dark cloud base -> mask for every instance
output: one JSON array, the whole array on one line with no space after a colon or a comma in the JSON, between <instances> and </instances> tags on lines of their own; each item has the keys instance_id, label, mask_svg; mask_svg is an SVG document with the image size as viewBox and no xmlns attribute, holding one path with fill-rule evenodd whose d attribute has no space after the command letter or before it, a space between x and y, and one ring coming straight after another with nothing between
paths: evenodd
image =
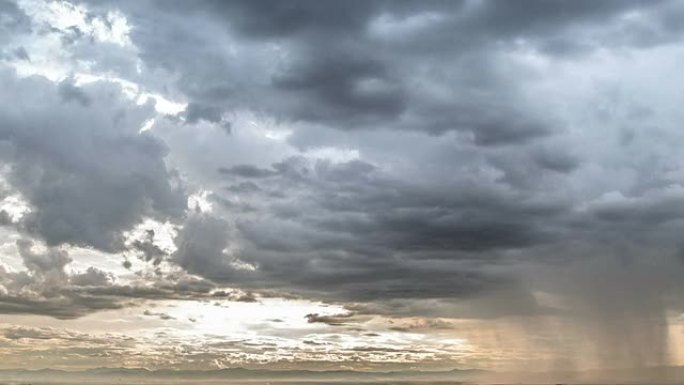
<instances>
[{"instance_id":1,"label":"dark cloud base","mask_svg":"<svg viewBox=\"0 0 684 385\"><path fill-rule=\"evenodd\" d=\"M342 303L358 314L415 315L483 318L565 314L567 307L540 300L540 292L566 299L585 319L630 319L632 312L662 320L663 309L682 309L676 298L682 292L672 272L681 272L682 195L676 134L669 128L680 118L633 91L622 101L618 86L586 89L562 77L573 64L580 68L601 53L645 55L681 41L680 3L664 1L424 1L357 1L334 3L287 1L179 1L83 2L91 19L119 10L130 25L131 51L98 44L92 33L75 27L63 32L43 31L12 2L0 1L0 36L0 44L16 33L56 34L74 67L88 61L91 68L135 82L148 91L177 96L189 104L175 116L159 116L152 101L140 105L126 97L120 84L105 80L79 86L73 74L55 83L38 76L21 78L10 68L0 71L0 151L8 187L32 208L18 221L5 212L1 222L23 235L44 242L51 250L44 255L18 244L27 273L3 272L0 312L42 314L65 319L128 305L142 299L206 298L220 285ZM110 253L135 253L168 286L145 288L116 285L105 272L93 269L74 277L64 271L71 257L60 249L72 246ZM244 111L290 133L276 145L247 147L208 157L209 148L237 140ZM174 251L160 248L154 231L128 243L124 235L149 218L175 227ZM617 302L618 295L595 296L554 279L535 279L537 268L554 277L572 269L572 279L602 282L594 290L610 294L616 287L633 294L633 301ZM37 54L14 44L2 50L2 62L34 60ZM163 270L169 266L203 278L197 286L182 287ZM187 210L188 197L205 191L213 210ZM340 151L352 147L353 159L315 156L317 149ZM669 283L641 296L634 287L653 284L653 275ZM598 259L612 267L597 277L585 268ZM325 318L311 313L310 322L344 323L344 317ZM646 255L658 266L648 270L638 256ZM149 119L154 119L155 129L139 132ZM606 314L599 311L612 302L619 305ZM285 148L279 156L267 153L278 146ZM235 300L254 301L256 296L246 295ZM19 288L31 288L31 295L21 295ZM666 103L673 95L656 93ZM657 127L646 133L633 127ZM619 84L637 80L626 75Z\"/></svg>"}]
</instances>

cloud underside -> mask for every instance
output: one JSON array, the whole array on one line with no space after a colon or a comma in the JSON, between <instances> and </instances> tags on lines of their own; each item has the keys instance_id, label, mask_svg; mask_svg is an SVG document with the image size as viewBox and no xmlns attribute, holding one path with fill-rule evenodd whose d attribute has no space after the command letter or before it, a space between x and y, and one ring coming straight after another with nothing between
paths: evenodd
<instances>
[{"instance_id":1,"label":"cloud underside","mask_svg":"<svg viewBox=\"0 0 684 385\"><path fill-rule=\"evenodd\" d=\"M656 286L679 293L674 274L681 271L680 235L684 216L678 104L681 96L657 84L648 70L680 79L676 66L683 25L677 20L684 8L674 1L576 1L468 2L415 2L355 1L332 4L313 1L85 2L92 20L111 20L115 9L130 23L130 47L100 42L92 30L44 28L12 2L0 2L2 57L0 104L0 153L7 196L18 194L30 208L22 217L2 216L4 225L51 248L44 256L23 249L24 275L2 271L0 312L44 314L64 319L128 305L128 299L201 298L211 290L141 289L112 283L97 270L81 277L67 276L59 249L79 247L112 254L134 252L153 266L173 266L213 284L266 292L289 293L346 304L358 312L486 318L512 315L557 314L567 310L559 304L539 302L539 290L583 303L590 293L571 289L568 281L533 278L535 272L568 268L573 278L594 277L577 262L605 258L605 286L628 290L658 277L671 285ZM18 63L34 63L39 55L12 35L57 38L72 73L58 81L21 76ZM188 101L184 111L162 115L157 110L161 102L132 100L117 78L130 81L149 91ZM173 250L161 249L153 232L131 244L126 234L149 219L174 225ZM653 289L622 311L662 312L640 305L661 295ZM194 192L204 192L212 210L186 207ZM111 77L77 83L75 73L88 70ZM618 292L609 290L601 301L611 302ZM680 306L667 296L664 308ZM47 297L49 284L60 289ZM152 129L141 130L153 118Z\"/></svg>"}]
</instances>

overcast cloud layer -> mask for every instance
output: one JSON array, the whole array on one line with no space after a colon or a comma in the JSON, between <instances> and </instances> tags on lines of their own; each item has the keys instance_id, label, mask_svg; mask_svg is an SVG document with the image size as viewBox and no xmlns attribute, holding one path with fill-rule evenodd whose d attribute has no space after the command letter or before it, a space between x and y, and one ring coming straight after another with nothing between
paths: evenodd
<instances>
[{"instance_id":1,"label":"overcast cloud layer","mask_svg":"<svg viewBox=\"0 0 684 385\"><path fill-rule=\"evenodd\" d=\"M594 352L605 361L628 365L672 363L666 324L682 312L684 193L683 118L684 4L676 1L314 1L99 1L75 3L0 0L0 141L3 250L14 255L18 268L0 259L0 312L71 318L133 305L139 300L206 299L220 286L241 290L230 298L249 302L254 296L294 296L344 305L354 316L495 319L516 316L570 318L595 343ZM117 273L96 268L75 272L67 269L77 250L119 262ZM338 323L312 316L309 322Z\"/></svg>"}]
</instances>

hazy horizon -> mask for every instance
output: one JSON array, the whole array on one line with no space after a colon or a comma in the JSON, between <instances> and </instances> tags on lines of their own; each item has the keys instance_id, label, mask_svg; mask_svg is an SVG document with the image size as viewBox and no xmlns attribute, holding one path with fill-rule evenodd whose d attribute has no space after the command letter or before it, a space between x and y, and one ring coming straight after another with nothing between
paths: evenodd
<instances>
[{"instance_id":1,"label":"hazy horizon","mask_svg":"<svg viewBox=\"0 0 684 385\"><path fill-rule=\"evenodd\" d=\"M684 2L671 0L345 0L0 0L0 369L84 371L101 367L188 371L234 369L434 373L419 380L450 380L450 370L506 374L500 381L605 381L684 382L684 187Z\"/></svg>"}]
</instances>

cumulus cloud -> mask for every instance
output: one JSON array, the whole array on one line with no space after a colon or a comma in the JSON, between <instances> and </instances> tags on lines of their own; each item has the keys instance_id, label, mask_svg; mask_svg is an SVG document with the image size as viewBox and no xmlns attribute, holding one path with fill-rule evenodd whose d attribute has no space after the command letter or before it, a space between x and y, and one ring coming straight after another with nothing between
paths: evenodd
<instances>
[{"instance_id":1,"label":"cumulus cloud","mask_svg":"<svg viewBox=\"0 0 684 385\"><path fill-rule=\"evenodd\" d=\"M139 305L148 300L179 299L195 300L214 297L213 292L216 287L212 282L182 273L172 273L162 277L158 277L153 281L148 280L124 284L117 281L114 275L91 266L82 272L72 272L67 270L67 266L72 263L73 259L64 248L49 247L41 249L28 240L21 239L17 241L16 247L26 270L11 271L0 264L0 314L33 314L50 316L61 319L74 319L94 312Z\"/></svg>"},{"instance_id":2,"label":"cumulus cloud","mask_svg":"<svg viewBox=\"0 0 684 385\"><path fill-rule=\"evenodd\" d=\"M207 214L198 214L190 216L175 240L177 249L173 256L174 261L191 273L212 277L216 274L223 275L230 271L230 257L225 253L229 240L229 227L226 221Z\"/></svg>"},{"instance_id":3,"label":"cumulus cloud","mask_svg":"<svg viewBox=\"0 0 684 385\"><path fill-rule=\"evenodd\" d=\"M152 105L139 106L122 96L119 86L109 83L95 83L82 89L68 83L56 85L45 79L35 78L18 79L14 73L5 69L2 73L7 92L2 94L4 110L0 114L2 122L0 133L3 145L1 156L11 167L6 179L33 208L22 220L22 226L28 232L41 237L50 245L68 244L95 248L106 251L117 251L123 248L122 232L129 229L147 217L164 219L182 216L185 208L185 194L163 162L167 151L163 143L150 136L138 133L139 127L151 112ZM92 92L94 99L87 99L86 92ZM71 103L72 97L78 103Z\"/></svg>"},{"instance_id":4,"label":"cumulus cloud","mask_svg":"<svg viewBox=\"0 0 684 385\"><path fill-rule=\"evenodd\" d=\"M60 318L72 318L97 310L118 308L122 306L110 298L95 298L76 291L68 293L71 284L79 285L87 282L94 276L106 276L106 274L94 268L89 269L86 273L72 276L64 269L73 260L64 249L48 248L43 251L36 251L32 242L27 240L19 240L16 245L27 271L11 272L4 268L0 268L0 285L3 289L0 293L0 312L6 314L24 313L48 315ZM108 284L107 280L96 284Z\"/></svg>"}]
</instances>

